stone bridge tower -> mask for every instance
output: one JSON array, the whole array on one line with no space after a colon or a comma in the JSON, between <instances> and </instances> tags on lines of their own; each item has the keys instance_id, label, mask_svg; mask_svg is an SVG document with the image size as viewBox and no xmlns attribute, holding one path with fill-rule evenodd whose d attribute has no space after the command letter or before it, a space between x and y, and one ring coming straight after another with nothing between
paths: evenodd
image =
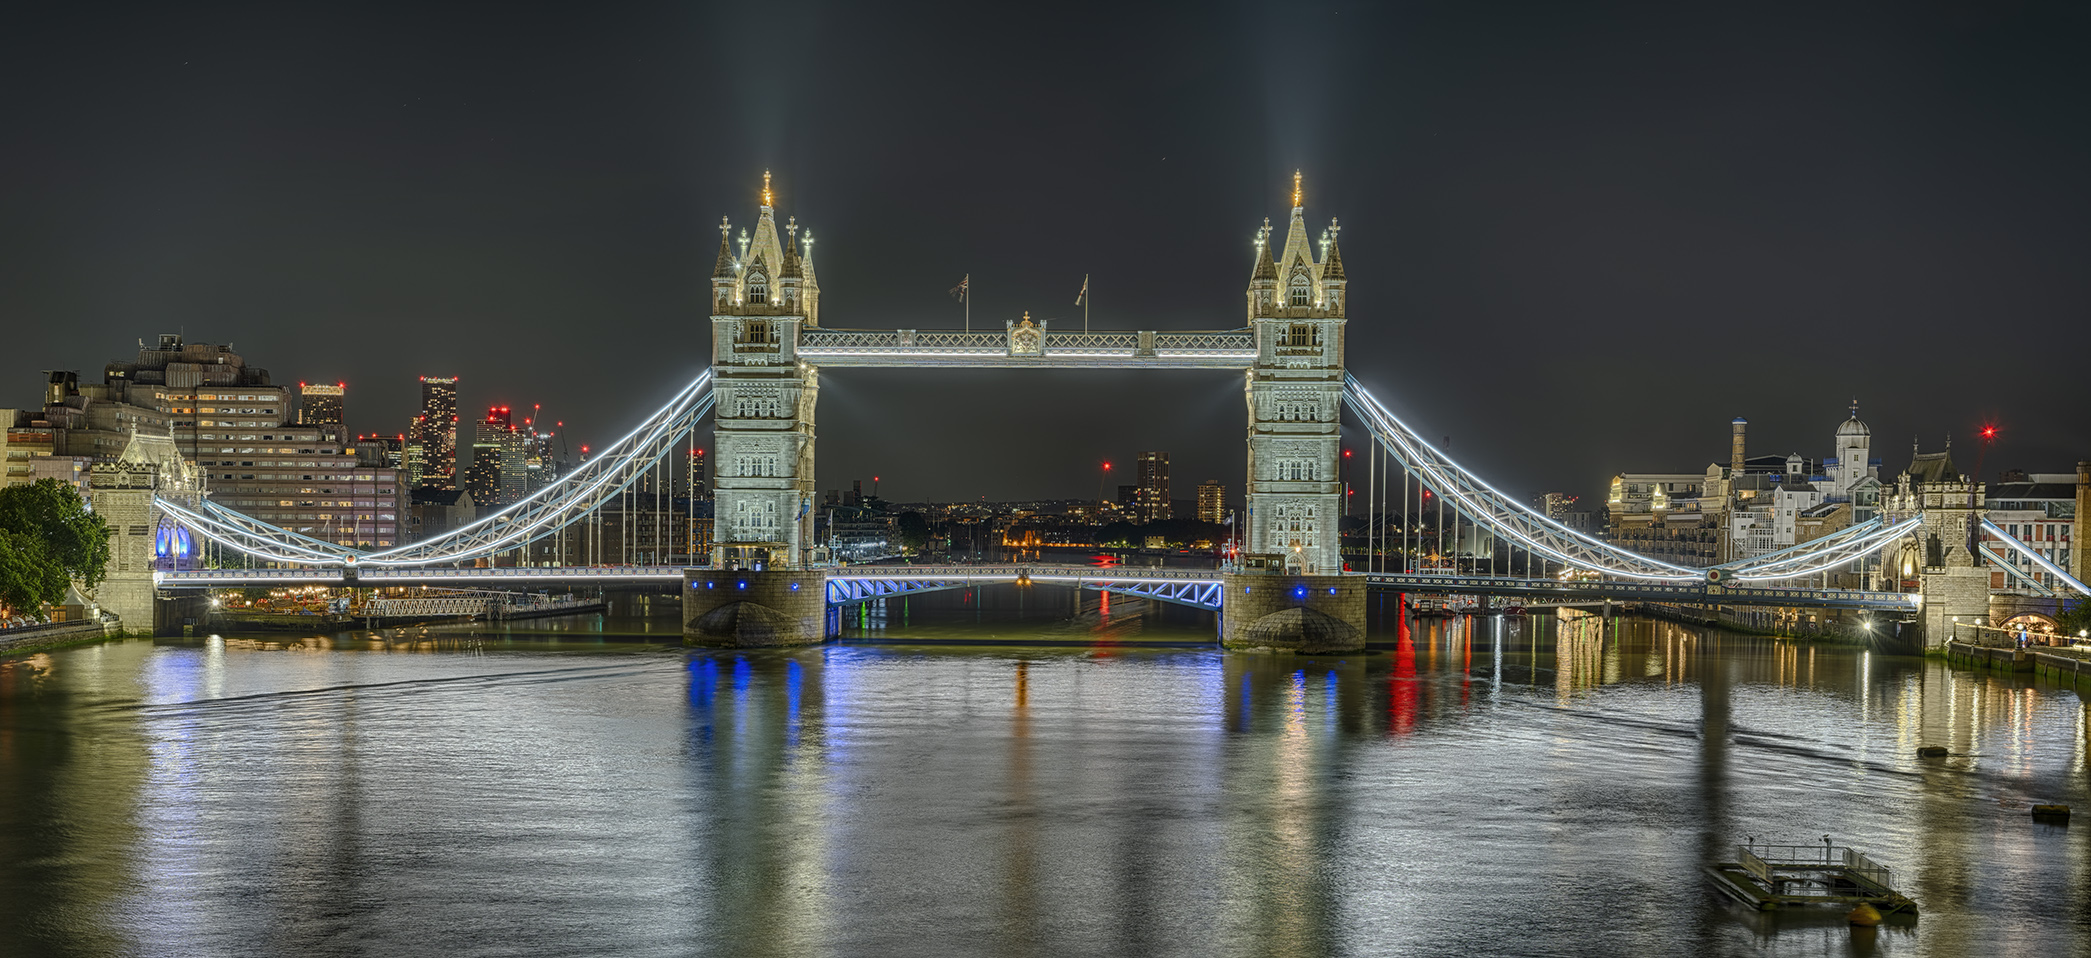
<instances>
[{"instance_id":1,"label":"stone bridge tower","mask_svg":"<svg viewBox=\"0 0 2091 958\"><path fill-rule=\"evenodd\" d=\"M818 370L795 355L801 327L818 326L818 289L810 254L813 238L809 229L801 241L795 218L778 227L769 173L765 173L758 218L751 235L743 229L736 254L725 219L711 283L712 361L715 401L715 542L713 566L762 564L765 568L796 569L807 567L813 542L815 408L818 390Z\"/></svg>"},{"instance_id":2,"label":"stone bridge tower","mask_svg":"<svg viewBox=\"0 0 2091 958\"><path fill-rule=\"evenodd\" d=\"M1972 622L1989 614L1991 575L1988 563L1975 551L1983 509L1984 483L1954 471L1949 444L1945 452L1928 454L1914 451L1911 467L1882 495L1881 512L1890 525L1921 514L1925 522L1914 533L1884 548L1879 587L1885 591L1916 592L1922 596L1921 620L1927 645L1938 645L1950 637L1954 620Z\"/></svg>"},{"instance_id":3,"label":"stone bridge tower","mask_svg":"<svg viewBox=\"0 0 2091 958\"><path fill-rule=\"evenodd\" d=\"M1309 576L1341 573L1340 528L1345 500L1340 480L1340 422L1344 373L1344 337L1347 302L1346 279L1337 240L1340 227L1334 220L1320 237L1320 260L1315 258L1306 223L1300 177L1296 172L1288 229L1282 251L1273 253L1269 220L1256 235L1256 262L1247 293L1247 316L1256 338L1257 356L1245 379L1249 412L1246 541L1248 553L1283 554L1288 570Z\"/></svg>"}]
</instances>

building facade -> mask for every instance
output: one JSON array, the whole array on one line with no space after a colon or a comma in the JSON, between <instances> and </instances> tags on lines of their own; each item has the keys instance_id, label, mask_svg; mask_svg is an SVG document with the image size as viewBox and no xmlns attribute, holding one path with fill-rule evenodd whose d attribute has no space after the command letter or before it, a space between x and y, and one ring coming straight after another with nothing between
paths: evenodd
<instances>
[{"instance_id":1,"label":"building facade","mask_svg":"<svg viewBox=\"0 0 2091 958\"><path fill-rule=\"evenodd\" d=\"M797 360L800 329L818 326L818 284L812 267L810 230L802 254L795 218L778 225L767 173L753 234L743 229L735 252L730 224L724 222L711 282L712 364L714 379L714 566L747 560L775 568L799 568L813 561L815 480L814 469L815 412L818 393L818 367Z\"/></svg>"},{"instance_id":2,"label":"building facade","mask_svg":"<svg viewBox=\"0 0 2091 958\"><path fill-rule=\"evenodd\" d=\"M458 377L421 376L420 380L422 388L421 412L416 418L412 435L420 447L420 470L416 487L448 489L458 488L457 453L458 414L457 395Z\"/></svg>"},{"instance_id":3,"label":"building facade","mask_svg":"<svg viewBox=\"0 0 2091 958\"><path fill-rule=\"evenodd\" d=\"M1339 524L1345 504L1340 478L1340 418L1344 381L1347 281L1337 241L1340 226L1333 220L1321 238L1321 256L1317 261L1306 223L1303 192L1296 173L1284 248L1274 253L1269 222L1257 233L1255 261L1246 295L1247 318L1255 334L1258 356L1246 375L1245 392L1249 414L1246 539L1248 553L1283 555L1288 569L1305 574L1334 574L1342 571Z\"/></svg>"},{"instance_id":4,"label":"building facade","mask_svg":"<svg viewBox=\"0 0 2091 958\"><path fill-rule=\"evenodd\" d=\"M296 422L300 425L330 427L337 441L345 441L345 384L326 385L300 382L299 387L299 403Z\"/></svg>"},{"instance_id":5,"label":"building facade","mask_svg":"<svg viewBox=\"0 0 2091 958\"><path fill-rule=\"evenodd\" d=\"M1199 521L1218 524L1226 521L1225 485L1216 479L1203 481L1197 488L1197 517Z\"/></svg>"},{"instance_id":6,"label":"building facade","mask_svg":"<svg viewBox=\"0 0 2091 958\"><path fill-rule=\"evenodd\" d=\"M1164 521L1173 517L1168 452L1146 451L1136 455L1137 481L1135 493L1135 520L1142 523Z\"/></svg>"},{"instance_id":7,"label":"building facade","mask_svg":"<svg viewBox=\"0 0 2091 958\"><path fill-rule=\"evenodd\" d=\"M26 426L51 435L53 454L96 461L117 459L137 435L166 435L184 460L195 465L214 502L274 525L343 545L381 547L397 544L400 533L401 480L396 468L365 466L341 440L338 427L296 424L294 388L273 385L266 369L250 366L227 346L184 342L180 335L162 335L155 346L141 346L136 361L108 363L102 384L82 384L70 372L53 375L46 385L46 404Z\"/></svg>"}]
</instances>

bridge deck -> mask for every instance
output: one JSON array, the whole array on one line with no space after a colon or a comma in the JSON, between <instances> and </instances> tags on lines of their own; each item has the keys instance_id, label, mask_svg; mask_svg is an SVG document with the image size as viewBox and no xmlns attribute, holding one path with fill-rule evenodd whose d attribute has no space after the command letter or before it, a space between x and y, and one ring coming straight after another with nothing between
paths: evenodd
<instances>
[{"instance_id":1,"label":"bridge deck","mask_svg":"<svg viewBox=\"0 0 2091 958\"><path fill-rule=\"evenodd\" d=\"M1906 594L1824 589L1719 587L1707 584L1499 577L1414 573L1355 574L1372 587L1424 593L1502 595L1575 603L1609 600L1711 605L1901 610L1914 608L1914 597ZM844 566L826 570L829 602L854 602L882 596L994 583L1037 582L1132 593L1207 608L1220 608L1220 570L1111 567L1050 564L1002 564L994 565L946 565ZM407 568L361 568L351 576L342 568L188 570L156 573L156 585L169 589L290 585L353 585L364 587L478 583L553 584L680 583L686 570L679 566L628 567Z\"/></svg>"}]
</instances>

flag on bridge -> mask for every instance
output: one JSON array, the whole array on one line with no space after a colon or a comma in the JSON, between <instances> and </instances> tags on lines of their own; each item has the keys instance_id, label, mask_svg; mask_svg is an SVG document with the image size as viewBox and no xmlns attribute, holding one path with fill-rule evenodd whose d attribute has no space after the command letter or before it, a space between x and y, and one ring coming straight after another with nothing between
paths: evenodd
<instances>
[{"instance_id":1,"label":"flag on bridge","mask_svg":"<svg viewBox=\"0 0 2091 958\"><path fill-rule=\"evenodd\" d=\"M1085 274L1080 293L1078 295L1075 305L1083 305L1089 289L1089 276Z\"/></svg>"},{"instance_id":2,"label":"flag on bridge","mask_svg":"<svg viewBox=\"0 0 2091 958\"><path fill-rule=\"evenodd\" d=\"M949 290L949 294L955 299L961 302L966 302L969 289L969 282L970 274L968 273L962 278L961 283Z\"/></svg>"}]
</instances>

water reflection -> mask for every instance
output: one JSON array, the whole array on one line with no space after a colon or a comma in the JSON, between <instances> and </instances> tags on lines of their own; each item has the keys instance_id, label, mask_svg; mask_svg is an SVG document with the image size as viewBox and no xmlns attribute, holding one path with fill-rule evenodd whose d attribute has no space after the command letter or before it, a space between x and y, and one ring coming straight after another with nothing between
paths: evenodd
<instances>
[{"instance_id":1,"label":"water reflection","mask_svg":"<svg viewBox=\"0 0 2091 958\"><path fill-rule=\"evenodd\" d=\"M1339 953L1760 954L2071 953L2091 938L2090 830L2032 825L2031 802L2087 803L2086 709L2076 693L2041 681L1651 622L1585 616L1395 622L1386 649L1350 656L1257 656L1128 646L1104 637L1127 626L1118 609L1068 630L1072 608L972 634L1048 636L1048 643L977 648L889 641L787 652L691 652L582 632L490 633L433 649L391 636L128 642L0 663L0 886L31 920L25 954L500 954L1315 955ZM1921 923L1856 938L1835 917L1746 913L1707 894L1697 870L1744 836L1806 842L1824 833L1877 852L1926 911ZM914 608L900 627L955 641L972 626ZM1918 760L1917 744L1946 744L1951 758Z\"/></svg>"}]
</instances>

